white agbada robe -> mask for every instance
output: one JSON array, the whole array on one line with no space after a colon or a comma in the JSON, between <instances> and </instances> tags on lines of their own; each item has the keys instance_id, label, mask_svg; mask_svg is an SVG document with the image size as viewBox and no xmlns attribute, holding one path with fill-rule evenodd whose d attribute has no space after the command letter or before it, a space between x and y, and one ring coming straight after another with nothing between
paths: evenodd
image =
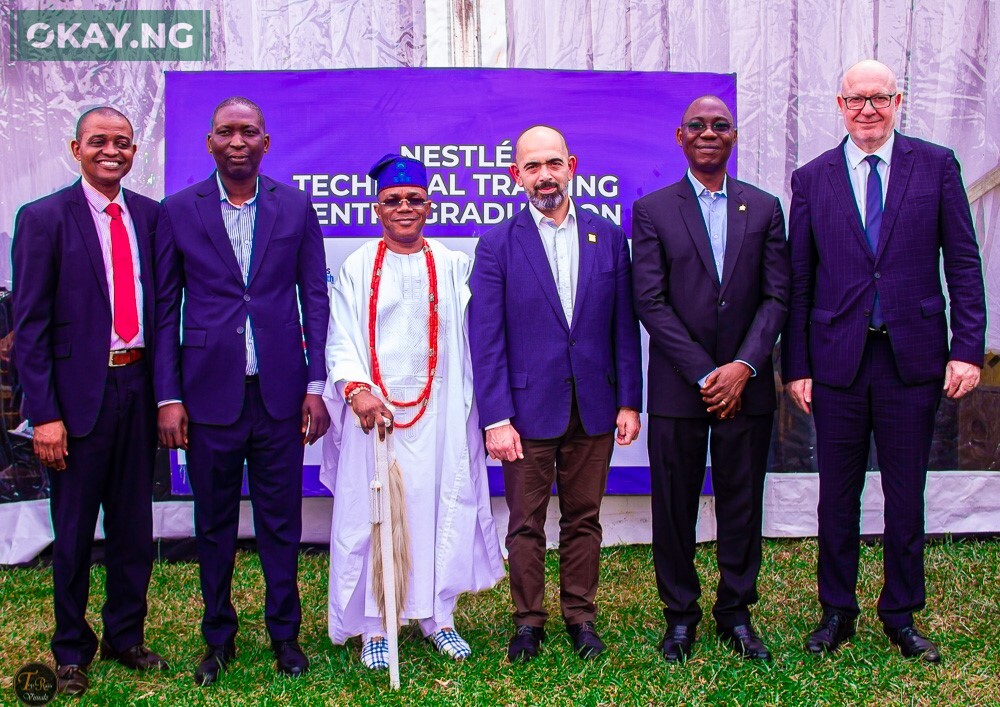
<instances>
[{"instance_id":1,"label":"white agbada robe","mask_svg":"<svg viewBox=\"0 0 1000 707\"><path fill-rule=\"evenodd\" d=\"M435 258L439 300L439 358L428 409L413 427L393 431L394 451L403 473L410 530L410 546L413 562L407 599L400 615L405 619L431 619L441 625L450 620L459 594L493 587L505 574L489 500L484 448L473 393L467 326L471 261L466 254L449 250L440 241L428 240ZM331 293L331 323L327 343L328 380L327 401L333 422L324 444L322 479L334 495L330 556L329 634L335 645L370 629L378 615L369 574L370 549L369 486L373 471L372 439L356 425L356 418L340 393L345 382L366 382L378 396L370 371L368 324L370 286L378 241L369 242L349 256L342 266ZM398 254L386 249L378 302L376 344L383 380L393 399L409 401L417 398L427 379L428 315L427 269L424 253ZM418 407L398 408L393 412L398 423L411 420Z\"/></svg>"}]
</instances>

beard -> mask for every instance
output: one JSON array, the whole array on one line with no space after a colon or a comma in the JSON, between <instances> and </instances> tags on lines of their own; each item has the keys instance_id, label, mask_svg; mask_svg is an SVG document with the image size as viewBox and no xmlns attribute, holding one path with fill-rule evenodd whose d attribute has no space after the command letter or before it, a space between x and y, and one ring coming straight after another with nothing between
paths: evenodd
<instances>
[{"instance_id":1,"label":"beard","mask_svg":"<svg viewBox=\"0 0 1000 707\"><path fill-rule=\"evenodd\" d=\"M544 182L540 182L536 184L532 192L528 196L529 201L538 210L544 212L553 210L559 207L566 198L566 191L569 184L560 184L552 180ZM538 192L542 187L556 187L557 191L551 194L546 195L542 195Z\"/></svg>"}]
</instances>

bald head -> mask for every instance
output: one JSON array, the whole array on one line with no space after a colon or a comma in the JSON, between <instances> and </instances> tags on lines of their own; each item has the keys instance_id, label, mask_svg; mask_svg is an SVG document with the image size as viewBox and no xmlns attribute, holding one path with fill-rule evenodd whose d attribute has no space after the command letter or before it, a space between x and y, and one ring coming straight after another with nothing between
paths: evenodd
<instances>
[{"instance_id":1,"label":"bald head","mask_svg":"<svg viewBox=\"0 0 1000 707\"><path fill-rule=\"evenodd\" d=\"M130 134L130 138L133 129L131 123L125 115L116 109L109 106L100 106L90 109L81 114L77 122L75 134L76 140L80 141L85 130L90 121L99 118L120 119L126 121Z\"/></svg>"},{"instance_id":2,"label":"bald head","mask_svg":"<svg viewBox=\"0 0 1000 707\"><path fill-rule=\"evenodd\" d=\"M689 104L684 113L682 119L682 124L686 124L691 120L696 117L704 115L715 115L725 117L731 124L735 122L733 118L730 110L723 100L717 96L713 95L705 95L696 99Z\"/></svg>"},{"instance_id":3,"label":"bald head","mask_svg":"<svg viewBox=\"0 0 1000 707\"><path fill-rule=\"evenodd\" d=\"M556 129L546 125L537 125L528 128L520 134L515 144L515 163L522 153L527 150L537 149L541 147L556 149L568 157L568 147L564 135Z\"/></svg>"},{"instance_id":4,"label":"bald head","mask_svg":"<svg viewBox=\"0 0 1000 707\"><path fill-rule=\"evenodd\" d=\"M860 84L867 84L875 82L883 86L884 93L897 93L897 85L894 73L888 66L876 60L868 59L856 63L845 72L841 85L841 95L855 95L854 87Z\"/></svg>"}]
</instances>

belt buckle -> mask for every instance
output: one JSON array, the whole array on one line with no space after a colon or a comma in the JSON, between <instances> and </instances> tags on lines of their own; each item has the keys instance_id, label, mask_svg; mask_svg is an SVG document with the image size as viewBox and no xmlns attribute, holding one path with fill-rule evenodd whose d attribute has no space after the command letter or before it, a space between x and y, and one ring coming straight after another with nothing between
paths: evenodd
<instances>
[{"instance_id":1,"label":"belt buckle","mask_svg":"<svg viewBox=\"0 0 1000 707\"><path fill-rule=\"evenodd\" d=\"M115 363L114 360L116 354L121 354L123 355L128 353L128 350L111 350L109 353L108 366L112 368L117 367L123 367L129 364L127 363Z\"/></svg>"}]
</instances>

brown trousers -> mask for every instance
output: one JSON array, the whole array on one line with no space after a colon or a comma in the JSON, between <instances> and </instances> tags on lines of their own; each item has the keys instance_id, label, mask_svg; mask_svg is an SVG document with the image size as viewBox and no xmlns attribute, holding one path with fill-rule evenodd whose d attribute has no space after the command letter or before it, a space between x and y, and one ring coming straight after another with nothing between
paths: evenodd
<instances>
[{"instance_id":1,"label":"brown trousers","mask_svg":"<svg viewBox=\"0 0 1000 707\"><path fill-rule=\"evenodd\" d=\"M510 513L506 545L509 555L511 595L515 606L514 623L542 627L549 616L544 607L545 572L544 567L546 512L554 481L558 492L560 511L559 558L560 564L560 604L565 623L574 624L595 619L602 528L599 519L600 508L606 485L613 444L613 432L592 436L587 435L580 420L574 396L568 428L562 436L554 439L521 439L524 459L503 463L506 499Z\"/></svg>"}]
</instances>

